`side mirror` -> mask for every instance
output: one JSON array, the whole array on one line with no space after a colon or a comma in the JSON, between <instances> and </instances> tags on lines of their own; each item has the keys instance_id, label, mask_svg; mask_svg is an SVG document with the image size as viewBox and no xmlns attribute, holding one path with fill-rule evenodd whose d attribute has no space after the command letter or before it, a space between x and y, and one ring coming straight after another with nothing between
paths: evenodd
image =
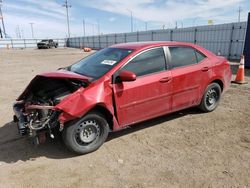
<instances>
[{"instance_id":1,"label":"side mirror","mask_svg":"<svg viewBox=\"0 0 250 188\"><path fill-rule=\"evenodd\" d=\"M124 70L120 72L118 78L119 76L120 81L125 82L131 81L135 81L136 80L136 76L135 73L134 73L130 71L126 71Z\"/></svg>"}]
</instances>

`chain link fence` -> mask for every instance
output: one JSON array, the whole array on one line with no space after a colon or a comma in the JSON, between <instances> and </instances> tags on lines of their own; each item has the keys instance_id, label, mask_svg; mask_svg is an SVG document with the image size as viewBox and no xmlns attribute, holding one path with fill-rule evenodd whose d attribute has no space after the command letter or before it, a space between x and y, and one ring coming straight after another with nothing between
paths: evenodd
<instances>
[{"instance_id":1,"label":"chain link fence","mask_svg":"<svg viewBox=\"0 0 250 188\"><path fill-rule=\"evenodd\" d=\"M241 22L237 23L234 23L215 25L200 26L194 27L173 29L145 31L128 33L111 34L95 36L79 37L68 38L67 43L68 47L78 48L89 47L98 50L109 46L114 44L121 43L131 42L148 41L178 41L194 43L204 47L209 50L215 53L219 53L229 59L240 59L240 56L243 52L247 23L245 22Z\"/></svg>"},{"instance_id":2,"label":"chain link fence","mask_svg":"<svg viewBox=\"0 0 250 188\"><path fill-rule=\"evenodd\" d=\"M0 39L0 48L12 48L16 49L33 48L37 48L37 43L45 39ZM52 39L56 42L58 42L58 47L62 47L66 46L66 39Z\"/></svg>"}]
</instances>

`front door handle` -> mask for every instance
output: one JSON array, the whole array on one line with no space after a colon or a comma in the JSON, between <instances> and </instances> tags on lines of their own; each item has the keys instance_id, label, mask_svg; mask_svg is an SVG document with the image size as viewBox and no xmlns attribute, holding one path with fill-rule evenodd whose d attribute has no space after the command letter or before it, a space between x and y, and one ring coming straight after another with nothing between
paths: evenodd
<instances>
[{"instance_id":1,"label":"front door handle","mask_svg":"<svg viewBox=\"0 0 250 188\"><path fill-rule=\"evenodd\" d=\"M211 68L207 67L203 67L201 70L204 72L209 70Z\"/></svg>"},{"instance_id":2,"label":"front door handle","mask_svg":"<svg viewBox=\"0 0 250 188\"><path fill-rule=\"evenodd\" d=\"M159 80L161 83L165 83L170 81L171 79L171 77L165 77Z\"/></svg>"}]
</instances>

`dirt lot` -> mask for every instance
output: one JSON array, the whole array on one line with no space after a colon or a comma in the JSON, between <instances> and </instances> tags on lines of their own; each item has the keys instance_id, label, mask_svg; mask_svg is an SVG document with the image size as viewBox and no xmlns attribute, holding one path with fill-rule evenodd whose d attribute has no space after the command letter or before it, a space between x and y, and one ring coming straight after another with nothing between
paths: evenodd
<instances>
[{"instance_id":1,"label":"dirt lot","mask_svg":"<svg viewBox=\"0 0 250 188\"><path fill-rule=\"evenodd\" d=\"M195 108L186 110L149 121L110 135L108 140L97 152L81 156L77 156L69 152L64 146L61 140L50 141L36 148L26 139L19 136L12 120L12 103L32 78L38 73L53 70L70 64L87 54L77 49L61 49L39 50L32 49L28 50L0 50L0 140L0 188L31 187L95 187L131 187L135 188L152 187L250 187L250 84L242 85L233 85L224 96L219 107L213 113L201 113ZM250 83L250 71L248 70L247 79ZM233 66L234 72L237 68Z\"/></svg>"}]
</instances>

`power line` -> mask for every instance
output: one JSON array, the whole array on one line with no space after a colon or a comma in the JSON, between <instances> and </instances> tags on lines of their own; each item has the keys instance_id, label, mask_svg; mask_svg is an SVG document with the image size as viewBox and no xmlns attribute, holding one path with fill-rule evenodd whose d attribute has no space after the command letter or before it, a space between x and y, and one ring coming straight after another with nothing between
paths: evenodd
<instances>
[{"instance_id":1,"label":"power line","mask_svg":"<svg viewBox=\"0 0 250 188\"><path fill-rule=\"evenodd\" d=\"M68 34L69 39L70 37L70 28L69 21L68 8L69 8L73 7L67 3L69 2L66 0L65 0L65 4L63 4L63 7L67 8L66 9L67 20Z\"/></svg>"}]
</instances>

